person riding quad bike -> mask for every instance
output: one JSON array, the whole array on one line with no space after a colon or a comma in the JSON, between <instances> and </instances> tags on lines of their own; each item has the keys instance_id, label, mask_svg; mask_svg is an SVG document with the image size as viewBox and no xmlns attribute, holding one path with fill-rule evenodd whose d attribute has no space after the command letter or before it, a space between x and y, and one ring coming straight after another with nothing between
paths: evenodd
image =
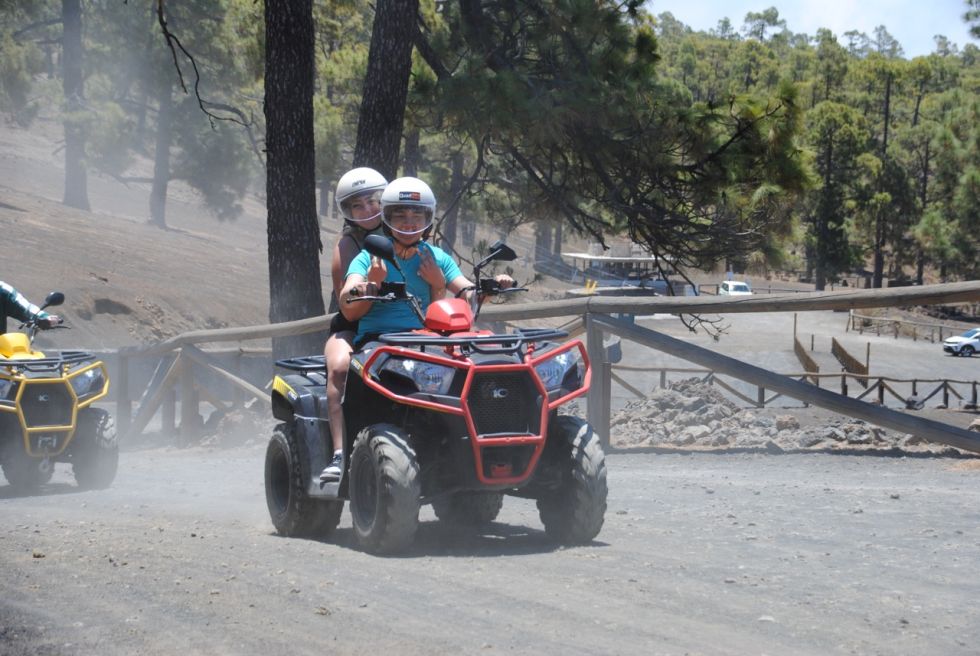
<instances>
[{"instance_id":1,"label":"person riding quad bike","mask_svg":"<svg viewBox=\"0 0 980 656\"><path fill-rule=\"evenodd\" d=\"M59 292L50 293L41 308L29 304L7 286L2 289L6 297L4 310L25 321L21 325L27 332L0 332L0 467L11 486L27 491L50 481L55 462L70 462L77 482L81 488L106 488L115 477L118 461L118 447L114 425L109 413L93 404L108 395L109 379L104 364L89 352L64 350L52 354L35 350L32 344L38 329L62 328L60 317L43 312L45 307L62 304L65 296Z\"/></svg>"},{"instance_id":2,"label":"person riding quad bike","mask_svg":"<svg viewBox=\"0 0 980 656\"><path fill-rule=\"evenodd\" d=\"M561 544L584 544L594 539L603 525L607 493L605 461L600 439L584 419L560 412L567 403L587 393L591 378L587 352L581 340L554 341L569 335L559 329L535 328L500 334L474 328L479 296L511 293L496 279L481 276L482 267L492 261L512 261L517 255L500 241L490 246L490 253L474 267L475 284L458 280L458 267L433 250L432 261L454 295L471 299L428 296L431 286L405 268L423 266L419 236L430 226L425 215L401 217L393 211L389 216L392 238L372 235L365 239L366 252L354 259L341 298L341 306L369 308L353 314L359 321L356 351L352 354L342 407L348 432L343 447L347 458L336 481L319 477L331 456L325 445L331 444L323 357L305 356L279 360L275 365L290 372L273 377L271 400L273 414L279 421L267 446L264 472L266 499L273 525L281 535L326 538L336 529L346 500L350 501L354 539L361 548L373 553L393 553L411 545L418 527L420 505L431 504L439 521L466 527L485 526L496 518L506 494L535 500L547 534ZM412 181L407 188L391 188L393 201L423 202L425 188ZM365 275L371 266L385 266L385 281L373 284Z\"/></svg>"}]
</instances>

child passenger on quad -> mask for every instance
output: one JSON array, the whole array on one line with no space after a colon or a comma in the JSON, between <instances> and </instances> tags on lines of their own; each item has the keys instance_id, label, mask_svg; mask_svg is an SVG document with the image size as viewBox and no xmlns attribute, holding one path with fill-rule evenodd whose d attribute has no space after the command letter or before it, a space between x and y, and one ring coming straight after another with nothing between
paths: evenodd
<instances>
[{"instance_id":1,"label":"child passenger on quad","mask_svg":"<svg viewBox=\"0 0 980 656\"><path fill-rule=\"evenodd\" d=\"M424 312L431 302L442 299L447 291L458 296L475 293L474 284L463 275L454 260L442 249L426 242L433 224L436 202L433 192L425 182L413 177L401 177L389 183L381 194L382 229L392 242L401 273L388 269L383 261L362 250L350 263L342 291L338 296L340 310L349 322L356 322L357 330L353 345L359 347L385 333L407 331L422 327L417 316L406 303L374 303L367 300L353 303L349 300L358 296L377 296L380 282L387 280L401 282L403 273L407 291L419 299ZM334 434L334 459L321 475L321 481L339 478L344 462ZM512 277L503 274L495 277L502 288L513 286ZM342 421L342 411L338 397L337 409ZM335 424L331 408L331 427Z\"/></svg>"}]
</instances>

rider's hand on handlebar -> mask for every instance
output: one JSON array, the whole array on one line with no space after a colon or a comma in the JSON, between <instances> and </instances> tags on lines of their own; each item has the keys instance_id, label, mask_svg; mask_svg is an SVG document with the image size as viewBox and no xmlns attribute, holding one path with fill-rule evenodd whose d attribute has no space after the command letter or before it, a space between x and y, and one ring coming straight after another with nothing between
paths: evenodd
<instances>
[{"instance_id":1,"label":"rider's hand on handlebar","mask_svg":"<svg viewBox=\"0 0 980 656\"><path fill-rule=\"evenodd\" d=\"M494 279L498 284L500 289L508 289L515 286L515 282L512 277L506 274L499 274L494 277Z\"/></svg>"},{"instance_id":2,"label":"rider's hand on handlebar","mask_svg":"<svg viewBox=\"0 0 980 656\"><path fill-rule=\"evenodd\" d=\"M377 296L379 291L379 285L373 282L365 281L356 284L351 290L349 294L350 298L355 298L367 296Z\"/></svg>"},{"instance_id":3,"label":"rider's hand on handlebar","mask_svg":"<svg viewBox=\"0 0 980 656\"><path fill-rule=\"evenodd\" d=\"M60 316L51 314L44 318L39 318L37 321L38 326L43 329L50 329L62 324L63 320Z\"/></svg>"}]
</instances>

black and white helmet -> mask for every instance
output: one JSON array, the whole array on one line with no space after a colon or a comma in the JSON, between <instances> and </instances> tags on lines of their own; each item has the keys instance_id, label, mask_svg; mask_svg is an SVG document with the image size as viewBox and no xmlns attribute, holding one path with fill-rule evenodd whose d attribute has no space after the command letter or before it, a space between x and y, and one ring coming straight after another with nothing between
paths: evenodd
<instances>
[{"instance_id":1,"label":"black and white helmet","mask_svg":"<svg viewBox=\"0 0 980 656\"><path fill-rule=\"evenodd\" d=\"M393 181L386 186L381 196L382 217L384 230L390 237L393 230L390 221L391 212L396 208L405 207L416 209L422 208L425 213L424 225L420 228L409 233L400 230L396 231L404 236L420 235L420 239L426 239L432 226L436 207L436 199L429 185L416 177L402 177Z\"/></svg>"},{"instance_id":2,"label":"black and white helmet","mask_svg":"<svg viewBox=\"0 0 980 656\"><path fill-rule=\"evenodd\" d=\"M362 223L374 220L377 215L359 220L352 218L349 201L357 197L365 195L376 195L378 198L388 183L384 176L372 168L360 167L351 170L344 174L338 182L335 194L335 198L338 208L347 222L355 224Z\"/></svg>"}]
</instances>

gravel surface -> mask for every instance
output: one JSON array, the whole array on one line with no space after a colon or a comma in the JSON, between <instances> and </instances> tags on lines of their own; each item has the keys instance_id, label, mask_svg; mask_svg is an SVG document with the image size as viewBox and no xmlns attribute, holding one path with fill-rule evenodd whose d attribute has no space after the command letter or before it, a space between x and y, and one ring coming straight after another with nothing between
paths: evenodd
<instances>
[{"instance_id":1,"label":"gravel surface","mask_svg":"<svg viewBox=\"0 0 980 656\"><path fill-rule=\"evenodd\" d=\"M347 513L331 543L275 537L266 512L261 480L262 446L227 449L146 449L123 452L118 480L109 491L79 492L64 467L38 495L19 496L0 486L0 654L369 654L552 653L575 654L975 654L980 635L976 565L980 560L980 469L972 459L811 455L615 454L608 457L610 495L605 527L592 545L558 549L544 535L533 502L508 497L498 521L484 534L458 534L439 524L427 507L416 546L404 557L378 558L355 549Z\"/></svg>"}]
</instances>

